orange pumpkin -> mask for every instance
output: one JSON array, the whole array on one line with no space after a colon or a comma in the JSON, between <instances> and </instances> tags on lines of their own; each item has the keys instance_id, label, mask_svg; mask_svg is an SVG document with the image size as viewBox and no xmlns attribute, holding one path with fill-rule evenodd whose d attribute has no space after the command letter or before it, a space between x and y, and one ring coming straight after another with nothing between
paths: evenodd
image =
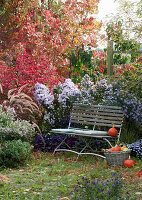
<instances>
[{"instance_id":1,"label":"orange pumpkin","mask_svg":"<svg viewBox=\"0 0 142 200\"><path fill-rule=\"evenodd\" d=\"M116 145L116 146L108 149L107 152L109 151L112 152L116 152L121 151L121 147L118 145Z\"/></svg>"},{"instance_id":2,"label":"orange pumpkin","mask_svg":"<svg viewBox=\"0 0 142 200\"><path fill-rule=\"evenodd\" d=\"M107 151L114 152L114 148L110 148L106 151L109 152Z\"/></svg>"},{"instance_id":3,"label":"orange pumpkin","mask_svg":"<svg viewBox=\"0 0 142 200\"><path fill-rule=\"evenodd\" d=\"M124 161L124 167L126 167L130 168L134 166L135 164L135 162L133 160L129 159L128 159Z\"/></svg>"},{"instance_id":4,"label":"orange pumpkin","mask_svg":"<svg viewBox=\"0 0 142 200\"><path fill-rule=\"evenodd\" d=\"M113 126L113 127L108 130L108 134L111 136L114 136L115 137L118 133L117 129L114 127L114 123Z\"/></svg>"},{"instance_id":5,"label":"orange pumpkin","mask_svg":"<svg viewBox=\"0 0 142 200\"><path fill-rule=\"evenodd\" d=\"M121 147L118 145L114 147L114 151L116 152L121 151Z\"/></svg>"}]
</instances>

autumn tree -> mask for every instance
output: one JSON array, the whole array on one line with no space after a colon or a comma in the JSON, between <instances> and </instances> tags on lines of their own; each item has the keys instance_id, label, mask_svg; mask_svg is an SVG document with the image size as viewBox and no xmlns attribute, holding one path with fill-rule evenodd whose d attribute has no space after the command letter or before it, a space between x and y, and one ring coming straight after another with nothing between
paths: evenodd
<instances>
[{"instance_id":1,"label":"autumn tree","mask_svg":"<svg viewBox=\"0 0 142 200\"><path fill-rule=\"evenodd\" d=\"M78 45L82 44L85 46L96 46L98 33L101 27L101 23L97 22L91 15L98 11L97 10L98 0L86 0L80 1L74 0L58 1L48 1L47 5L43 0L41 7L37 1L8 1L4 0L3 5L4 11L1 15L0 19L1 23L1 33L0 38L1 42L0 51L1 49L0 56L4 62L1 66L1 70L3 73L3 66L7 67L7 71L13 67L11 73L14 73L9 77L14 77L7 87L9 89L14 86L20 87L24 82L28 76L29 83L33 83L39 80L35 75L36 67L41 76L44 71L44 73L42 78L43 82L51 86L53 81L49 79L53 76L52 75L52 70L58 74L58 81L63 79L62 75L67 78L68 74L68 57L72 49L77 49ZM46 60L47 68L43 67L43 60ZM47 74L50 70L48 82L45 77ZM2 74L3 78L8 79ZM19 58L21 58L19 66ZM16 83L12 81L16 79ZM33 82L29 79L35 80ZM56 79L55 74L53 77Z\"/></svg>"}]
</instances>

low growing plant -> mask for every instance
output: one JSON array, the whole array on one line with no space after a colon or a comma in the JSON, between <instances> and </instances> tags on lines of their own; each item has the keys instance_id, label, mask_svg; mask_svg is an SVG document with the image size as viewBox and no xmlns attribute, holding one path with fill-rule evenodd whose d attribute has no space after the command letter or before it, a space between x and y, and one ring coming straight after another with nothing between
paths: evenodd
<instances>
[{"instance_id":1,"label":"low growing plant","mask_svg":"<svg viewBox=\"0 0 142 200\"><path fill-rule=\"evenodd\" d=\"M50 152L53 152L57 146L61 143L61 137L63 141L64 138L66 137L61 135L60 137L59 137L52 134L45 134L41 136L43 137L42 138L38 135L33 142L34 147L34 151L37 152L37 151L48 152L46 151ZM76 147L76 149L79 145L77 143L81 144L79 143L79 139L78 136L74 136L76 137L70 137L65 140L67 145L68 144L71 147ZM65 148L66 148L66 145L64 144L60 147ZM43 141L44 139L44 143Z\"/></svg>"},{"instance_id":2,"label":"low growing plant","mask_svg":"<svg viewBox=\"0 0 142 200\"><path fill-rule=\"evenodd\" d=\"M131 153L132 155L137 157L141 159L142 157L142 139L138 140L135 142L129 145L129 149L131 149Z\"/></svg>"},{"instance_id":3,"label":"low growing plant","mask_svg":"<svg viewBox=\"0 0 142 200\"><path fill-rule=\"evenodd\" d=\"M114 173L111 173L111 174L110 178L106 180L102 180L98 179L90 180L87 178L83 176L81 180L78 181L76 186L74 189L74 200L113 200L123 199L124 200L137 199L137 197L131 197L129 193L127 191L124 195L123 193L123 189L124 183L121 177Z\"/></svg>"}]
</instances>

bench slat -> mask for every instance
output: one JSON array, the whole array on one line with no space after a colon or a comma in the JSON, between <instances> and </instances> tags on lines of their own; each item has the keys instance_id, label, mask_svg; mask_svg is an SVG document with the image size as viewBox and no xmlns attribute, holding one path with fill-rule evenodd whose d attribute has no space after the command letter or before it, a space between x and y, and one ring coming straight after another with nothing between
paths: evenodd
<instances>
[{"instance_id":1,"label":"bench slat","mask_svg":"<svg viewBox=\"0 0 142 200\"><path fill-rule=\"evenodd\" d=\"M86 113L90 114L93 113L91 114L97 113L95 114L100 113L112 113L113 114L114 113L123 114L122 110L113 110L99 109L86 109L88 110L84 109L74 109L73 108L72 113Z\"/></svg>"},{"instance_id":2,"label":"bench slat","mask_svg":"<svg viewBox=\"0 0 142 200\"><path fill-rule=\"evenodd\" d=\"M111 109L115 109L122 110L122 108L118 106L114 106L100 105L95 105L81 104L74 104L73 108L102 108L107 109L105 108Z\"/></svg>"},{"instance_id":3,"label":"bench slat","mask_svg":"<svg viewBox=\"0 0 142 200\"><path fill-rule=\"evenodd\" d=\"M88 125L94 125L94 122L85 121L75 120L70 120L71 123L74 123Z\"/></svg>"},{"instance_id":4,"label":"bench slat","mask_svg":"<svg viewBox=\"0 0 142 200\"><path fill-rule=\"evenodd\" d=\"M71 113L75 114L81 113L84 114L82 113L86 114L90 114L91 116L91 114L95 115L93 114L98 115L111 115L115 114L116 115L117 114L121 116L123 116L123 112L118 112L120 113L116 112L108 112L104 111L106 112L102 111L97 112L99 111L93 111L89 112L91 111L80 110L76 110L71 112Z\"/></svg>"},{"instance_id":5,"label":"bench slat","mask_svg":"<svg viewBox=\"0 0 142 200\"><path fill-rule=\"evenodd\" d=\"M110 115L104 115L102 112L101 115L88 115L80 113L79 114L77 113L71 113L71 114L70 118L81 117L95 118L102 119L102 118L107 119L113 119L122 120L123 119L123 115L119 115L119 117L117 114L113 115L113 116L109 114Z\"/></svg>"},{"instance_id":6,"label":"bench slat","mask_svg":"<svg viewBox=\"0 0 142 200\"><path fill-rule=\"evenodd\" d=\"M95 125L97 126L101 126L112 127L112 123L108 124L104 123L96 123ZM115 122L115 128L121 128L122 126L122 124L116 124Z\"/></svg>"},{"instance_id":7,"label":"bench slat","mask_svg":"<svg viewBox=\"0 0 142 200\"><path fill-rule=\"evenodd\" d=\"M100 122L102 123L103 121L104 124L108 124L108 123L112 125L114 124L112 123L119 125L121 125L122 121L118 121L112 120L113 121L107 120L100 120L102 121L95 119L97 120L90 119L84 120L86 119L79 119L75 118L77 119L71 119L70 121L74 123L76 123L74 122L79 123L80 122L84 124L89 122L90 124L90 122L95 125Z\"/></svg>"},{"instance_id":8,"label":"bench slat","mask_svg":"<svg viewBox=\"0 0 142 200\"><path fill-rule=\"evenodd\" d=\"M104 126L108 127L112 127L112 123L101 123L97 122L97 123L86 121L82 121L72 120L71 123L75 123L85 125L91 125L95 126L94 125L99 126L103 126L106 127ZM115 123L115 127L116 127L120 128L121 126L121 124L118 124L114 122Z\"/></svg>"},{"instance_id":9,"label":"bench slat","mask_svg":"<svg viewBox=\"0 0 142 200\"><path fill-rule=\"evenodd\" d=\"M88 122L86 121L96 123L97 122L101 122L99 121L106 123L104 122L109 123L107 122L111 123L115 123L120 124L122 123L122 119L120 120L114 119L116 118L111 119L107 119L101 118L102 119L98 118L100 119L94 118L96 119L90 118L80 118L74 117L76 118L71 118L70 122L71 121L83 121Z\"/></svg>"}]
</instances>

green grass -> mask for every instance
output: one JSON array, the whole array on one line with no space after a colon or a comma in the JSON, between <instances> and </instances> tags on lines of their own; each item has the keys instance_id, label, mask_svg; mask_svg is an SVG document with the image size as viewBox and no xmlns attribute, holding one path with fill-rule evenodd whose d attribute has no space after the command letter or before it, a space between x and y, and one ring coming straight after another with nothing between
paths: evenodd
<instances>
[{"instance_id":1,"label":"green grass","mask_svg":"<svg viewBox=\"0 0 142 200\"><path fill-rule=\"evenodd\" d=\"M63 197L67 197L71 200L73 199L74 192L74 188L78 180L80 180L82 176L87 176L90 180L96 178L103 180L109 179L111 172L117 172L118 174L122 174L122 178L123 178L126 184L125 185L124 191L130 191L131 194L137 194L140 200L142 197L140 197L142 186L142 179L137 176L136 173L138 171L142 168L142 163L140 159L132 158L136 161L136 165L132 168L128 168L113 166L107 166L106 161L101 158L85 155L81 156L76 160L75 154L65 153L60 152L54 156L49 153L43 153L38 155L35 160L34 155L31 160L25 166L18 169L1 169L1 174L5 175L9 179L0 181L0 200L7 200L43 200L45 199L50 200L59 200L63 198Z\"/></svg>"}]
</instances>

